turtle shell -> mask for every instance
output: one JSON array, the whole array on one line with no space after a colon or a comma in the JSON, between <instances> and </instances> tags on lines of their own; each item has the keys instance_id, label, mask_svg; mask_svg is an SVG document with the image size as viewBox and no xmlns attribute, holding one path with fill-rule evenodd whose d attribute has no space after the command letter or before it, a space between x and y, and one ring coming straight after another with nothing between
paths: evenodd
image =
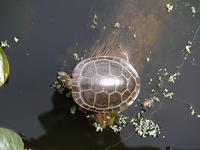
<instances>
[{"instance_id":1,"label":"turtle shell","mask_svg":"<svg viewBox=\"0 0 200 150\"><path fill-rule=\"evenodd\" d=\"M79 63L75 68L72 75L72 95L76 103L83 108L90 111L101 113L117 113L122 111L129 107L134 101L138 95L140 90L140 80L138 74L131 64L125 60L117 57L102 56L98 57L94 57L86 59Z\"/></svg>"}]
</instances>

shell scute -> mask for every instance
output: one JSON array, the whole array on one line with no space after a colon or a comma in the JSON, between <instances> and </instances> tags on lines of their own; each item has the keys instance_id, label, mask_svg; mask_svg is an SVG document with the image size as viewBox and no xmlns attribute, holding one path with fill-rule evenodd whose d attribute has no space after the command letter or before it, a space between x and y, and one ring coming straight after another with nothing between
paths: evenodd
<instances>
[{"instance_id":1,"label":"shell scute","mask_svg":"<svg viewBox=\"0 0 200 150\"><path fill-rule=\"evenodd\" d=\"M90 106L92 106L94 102L95 98L95 93L91 90L87 90L89 91L82 91L81 93L81 97L84 103L85 103Z\"/></svg>"},{"instance_id":2,"label":"shell scute","mask_svg":"<svg viewBox=\"0 0 200 150\"><path fill-rule=\"evenodd\" d=\"M95 62L98 76L99 75L104 75L104 76L109 74L109 62L105 61L98 61L96 62Z\"/></svg>"},{"instance_id":3,"label":"shell scute","mask_svg":"<svg viewBox=\"0 0 200 150\"><path fill-rule=\"evenodd\" d=\"M120 82L119 83L116 88L116 91L122 94L127 88L127 81L122 75L119 79Z\"/></svg>"},{"instance_id":4,"label":"shell scute","mask_svg":"<svg viewBox=\"0 0 200 150\"><path fill-rule=\"evenodd\" d=\"M121 102L121 94L117 92L114 92L114 93L110 95L110 103L109 107L113 107L120 104Z\"/></svg>"},{"instance_id":5,"label":"shell scute","mask_svg":"<svg viewBox=\"0 0 200 150\"><path fill-rule=\"evenodd\" d=\"M87 90L91 89L91 79L87 78L85 78L83 77L80 82L81 91L82 90Z\"/></svg>"},{"instance_id":6,"label":"shell scute","mask_svg":"<svg viewBox=\"0 0 200 150\"><path fill-rule=\"evenodd\" d=\"M104 92L99 92L101 93L98 93L97 92L95 101L94 106L96 107L103 108L107 108L108 106L108 101L109 95L108 94Z\"/></svg>"},{"instance_id":7,"label":"shell scute","mask_svg":"<svg viewBox=\"0 0 200 150\"><path fill-rule=\"evenodd\" d=\"M82 76L90 78L92 77L95 72L96 74L96 70L95 65L94 63L89 63L84 66L86 67L83 67L82 72Z\"/></svg>"},{"instance_id":8,"label":"shell scute","mask_svg":"<svg viewBox=\"0 0 200 150\"><path fill-rule=\"evenodd\" d=\"M110 63L110 73L115 76L120 76L121 74L122 67L118 64L116 63Z\"/></svg>"}]
</instances>

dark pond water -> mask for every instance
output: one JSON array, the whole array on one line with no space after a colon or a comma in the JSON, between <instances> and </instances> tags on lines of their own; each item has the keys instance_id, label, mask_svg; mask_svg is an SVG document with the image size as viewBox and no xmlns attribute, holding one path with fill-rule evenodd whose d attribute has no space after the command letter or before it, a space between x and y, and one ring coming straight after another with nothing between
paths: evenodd
<instances>
[{"instance_id":1,"label":"dark pond water","mask_svg":"<svg viewBox=\"0 0 200 150\"><path fill-rule=\"evenodd\" d=\"M97 133L94 127L89 124L87 120L79 114L71 115L69 110L73 103L72 99L64 97L49 86L55 79L57 71L64 70L70 73L78 62L74 60L73 53L77 53L81 56L91 47L101 31L101 28L91 29L92 19L95 13L100 18L106 20L107 15L112 16L113 11L117 6L120 1L108 0L99 1L85 0L61 0L57 1L49 0L1 0L0 19L1 17L0 32L0 40L8 40L10 47L5 50L10 62L11 71L8 83L0 89L0 126L12 129L20 133L28 138L27 145L34 149L45 150L64 150L68 149L83 150L103 149L119 141L124 140L121 144L112 149L153 149L151 150L165 149L168 145L178 150L200 150L200 119L191 116L190 110L186 106L183 101L193 105L196 109L200 111L200 50L200 36L197 35L191 54L182 68L180 77L173 86L172 89L175 94L173 100L167 100L162 103L152 117L162 128L162 134L157 138L140 138L133 130L132 126L127 126L119 135L112 132ZM192 39L196 30L200 24L200 0L176 0L165 2L162 4L172 3L175 8L169 13L163 15L169 17L158 20L161 22L165 20L165 24L162 24L162 28L158 26L158 30L162 30L157 41L153 41L153 52L148 63L144 61L140 74L142 84L142 88L139 97L141 99L145 98L147 94L152 89L152 85L147 84L152 77L154 84L157 77L156 72L161 68L167 68L170 73L176 72L176 66L180 63L182 53L181 49L184 48L188 41ZM124 112L130 115L135 115L134 106ZM197 12L194 17L192 15L191 6L195 7ZM19 42L15 43L12 38L16 36L19 37ZM141 7L136 11L139 15L145 8ZM140 3L146 6L149 2L141 0L138 4ZM100 19L99 22L106 25L110 23L110 18L106 22L102 23ZM149 8L149 13L158 11L155 6L153 11ZM154 4L160 3L161 0L153 0ZM148 32L149 28L145 28L142 32ZM135 133L130 138L126 139L131 133ZM197 63L196 65L192 65L191 61ZM144 16L148 15L148 10ZM117 22L114 18L112 22ZM145 55L142 59L146 60ZM163 134L166 138L162 138Z\"/></svg>"}]
</instances>

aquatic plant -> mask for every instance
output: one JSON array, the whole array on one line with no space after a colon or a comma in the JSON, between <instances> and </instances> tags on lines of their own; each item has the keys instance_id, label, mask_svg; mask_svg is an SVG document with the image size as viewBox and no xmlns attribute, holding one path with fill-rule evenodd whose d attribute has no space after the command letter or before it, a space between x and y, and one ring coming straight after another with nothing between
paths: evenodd
<instances>
[{"instance_id":1,"label":"aquatic plant","mask_svg":"<svg viewBox=\"0 0 200 150\"><path fill-rule=\"evenodd\" d=\"M5 83L8 78L10 70L8 59L3 49L0 47L0 87Z\"/></svg>"},{"instance_id":2,"label":"aquatic plant","mask_svg":"<svg viewBox=\"0 0 200 150\"><path fill-rule=\"evenodd\" d=\"M16 133L13 131L9 129L4 128L0 128L0 150L24 150L24 144L21 137Z\"/></svg>"},{"instance_id":3,"label":"aquatic plant","mask_svg":"<svg viewBox=\"0 0 200 150\"><path fill-rule=\"evenodd\" d=\"M138 113L136 117L131 119L131 122L134 128L136 133L138 133L141 137L145 138L150 136L155 137L159 135L161 133L159 125L152 121L152 120L144 118L142 115L142 113Z\"/></svg>"}]
</instances>

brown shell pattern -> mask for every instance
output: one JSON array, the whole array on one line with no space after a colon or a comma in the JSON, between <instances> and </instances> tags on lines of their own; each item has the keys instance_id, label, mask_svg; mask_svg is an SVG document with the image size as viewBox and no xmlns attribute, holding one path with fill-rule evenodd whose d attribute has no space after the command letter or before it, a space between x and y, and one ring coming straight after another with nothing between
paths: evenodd
<instances>
[{"instance_id":1,"label":"brown shell pattern","mask_svg":"<svg viewBox=\"0 0 200 150\"><path fill-rule=\"evenodd\" d=\"M115 113L123 111L131 105L137 97L139 93L140 89L140 80L138 75L136 71L131 64L130 64L125 60L117 57L102 56L98 57L93 57L85 60L79 63L75 68L72 75L73 76L72 83L72 95L76 103L83 108L90 111L101 113Z\"/></svg>"}]
</instances>

